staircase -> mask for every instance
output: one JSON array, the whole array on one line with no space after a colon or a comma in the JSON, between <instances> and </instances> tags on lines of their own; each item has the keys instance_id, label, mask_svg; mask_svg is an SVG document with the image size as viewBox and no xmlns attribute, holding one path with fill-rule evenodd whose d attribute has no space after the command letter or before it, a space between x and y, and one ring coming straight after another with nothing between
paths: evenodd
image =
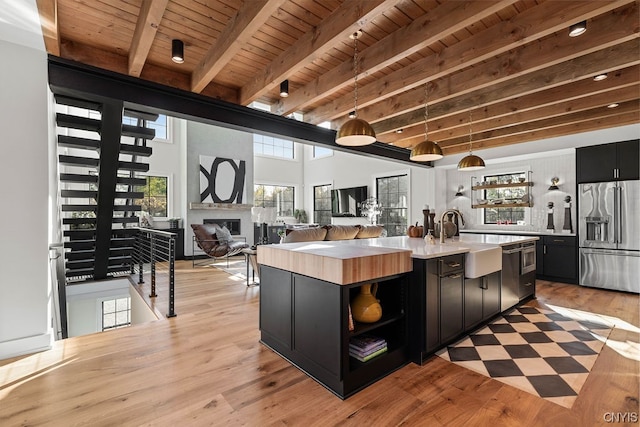
<instances>
[{"instance_id":1,"label":"staircase","mask_svg":"<svg viewBox=\"0 0 640 427\"><path fill-rule=\"evenodd\" d=\"M146 143L155 137L155 130L147 127L147 122L157 120L157 115L125 108L121 100L98 102L56 95L56 104L70 107L69 114L56 113L56 123L58 127L58 158L60 198L65 254L65 275L68 282L89 279L102 279L112 276L127 274L131 271L132 257L139 219L136 215L142 208L136 201L144 197L143 191L135 191L135 187L147 185L144 175L149 169L149 165L140 161L152 155L152 150ZM123 117L128 117L135 125L123 124Z\"/></svg>"}]
</instances>

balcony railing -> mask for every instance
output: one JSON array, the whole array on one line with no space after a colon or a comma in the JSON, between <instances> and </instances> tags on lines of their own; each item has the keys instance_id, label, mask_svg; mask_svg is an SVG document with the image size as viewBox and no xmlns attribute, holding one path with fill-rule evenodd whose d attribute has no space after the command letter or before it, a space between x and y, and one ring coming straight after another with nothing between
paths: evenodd
<instances>
[{"instance_id":1,"label":"balcony railing","mask_svg":"<svg viewBox=\"0 0 640 427\"><path fill-rule=\"evenodd\" d=\"M136 238L135 248L133 258L134 262L131 266L131 275L138 273L138 283L143 284L146 276L151 280L151 289L149 297L153 298L157 297L156 290L156 285L158 280L166 280L168 283L168 310L167 317L175 317L175 247L177 234L169 232L146 228L140 228Z\"/></svg>"}]
</instances>

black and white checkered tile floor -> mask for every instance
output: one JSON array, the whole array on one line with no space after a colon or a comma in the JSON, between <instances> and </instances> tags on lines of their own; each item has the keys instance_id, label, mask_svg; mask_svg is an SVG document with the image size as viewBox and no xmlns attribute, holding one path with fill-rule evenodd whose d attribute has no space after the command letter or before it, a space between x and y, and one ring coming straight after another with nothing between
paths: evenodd
<instances>
[{"instance_id":1,"label":"black and white checkered tile floor","mask_svg":"<svg viewBox=\"0 0 640 427\"><path fill-rule=\"evenodd\" d=\"M504 315L485 327L438 353L440 357L462 366L566 407L572 407L613 326L610 322L594 314L563 308L521 306Z\"/></svg>"}]
</instances>

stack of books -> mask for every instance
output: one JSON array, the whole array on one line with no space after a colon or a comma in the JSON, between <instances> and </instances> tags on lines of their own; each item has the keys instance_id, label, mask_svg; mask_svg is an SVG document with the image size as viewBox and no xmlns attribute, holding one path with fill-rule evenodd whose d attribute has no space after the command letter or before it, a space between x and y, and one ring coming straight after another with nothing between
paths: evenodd
<instances>
[{"instance_id":1,"label":"stack of books","mask_svg":"<svg viewBox=\"0 0 640 427\"><path fill-rule=\"evenodd\" d=\"M365 362L383 353L387 352L387 343L385 339L369 335L363 335L351 338L349 345L349 352L350 356L362 362Z\"/></svg>"}]
</instances>

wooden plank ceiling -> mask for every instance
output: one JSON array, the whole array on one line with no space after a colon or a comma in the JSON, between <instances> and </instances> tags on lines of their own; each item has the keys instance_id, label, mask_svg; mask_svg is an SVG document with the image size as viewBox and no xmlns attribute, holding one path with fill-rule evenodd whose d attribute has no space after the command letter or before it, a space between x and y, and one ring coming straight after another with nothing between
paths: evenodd
<instances>
[{"instance_id":1,"label":"wooden plank ceiling","mask_svg":"<svg viewBox=\"0 0 640 427\"><path fill-rule=\"evenodd\" d=\"M329 120L336 130L354 108L354 43L348 36L361 28L363 34L358 40L358 116L373 124L379 141L409 148L424 140L426 127L430 139L439 142L446 155L468 151L471 138L474 151L640 122L639 4L637 0L588 1L530 0L469 1L449 0L37 0L48 53L243 105L258 101L272 105L272 113L286 115L301 111L306 122L318 124ZM171 61L171 39L181 39L185 45L185 62L179 65ZM569 25L586 20L588 31L579 37L568 37ZM279 82L289 79L290 97L279 97ZM595 82L593 77L606 72L607 79ZM425 99L428 103L428 119L425 127Z\"/></svg>"}]
</instances>

